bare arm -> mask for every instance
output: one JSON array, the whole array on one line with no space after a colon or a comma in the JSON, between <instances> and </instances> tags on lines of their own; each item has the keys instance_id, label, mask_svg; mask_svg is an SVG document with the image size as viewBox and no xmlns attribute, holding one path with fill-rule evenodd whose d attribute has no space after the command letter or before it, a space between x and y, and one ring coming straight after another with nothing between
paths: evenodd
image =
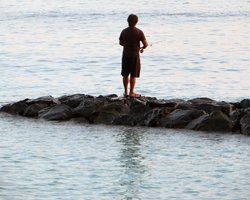
<instances>
[{"instance_id":1,"label":"bare arm","mask_svg":"<svg viewBox=\"0 0 250 200\"><path fill-rule=\"evenodd\" d=\"M119 40L119 44L122 46L124 46L124 42L121 40Z\"/></svg>"},{"instance_id":2,"label":"bare arm","mask_svg":"<svg viewBox=\"0 0 250 200\"><path fill-rule=\"evenodd\" d=\"M148 45L148 44L147 40L144 40L142 41L143 45L142 49L146 49Z\"/></svg>"}]
</instances>

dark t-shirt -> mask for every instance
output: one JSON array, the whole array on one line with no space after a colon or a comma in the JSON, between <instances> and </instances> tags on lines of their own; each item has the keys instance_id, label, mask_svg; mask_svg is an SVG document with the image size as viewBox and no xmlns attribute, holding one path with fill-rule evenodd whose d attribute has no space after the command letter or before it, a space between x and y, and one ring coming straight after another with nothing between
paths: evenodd
<instances>
[{"instance_id":1,"label":"dark t-shirt","mask_svg":"<svg viewBox=\"0 0 250 200\"><path fill-rule=\"evenodd\" d=\"M135 27L129 27L125 29L121 32L119 39L124 45L123 52L123 56L128 56L128 57L132 56L136 56L139 55L140 45L140 41L146 40L144 33L139 29Z\"/></svg>"}]
</instances>

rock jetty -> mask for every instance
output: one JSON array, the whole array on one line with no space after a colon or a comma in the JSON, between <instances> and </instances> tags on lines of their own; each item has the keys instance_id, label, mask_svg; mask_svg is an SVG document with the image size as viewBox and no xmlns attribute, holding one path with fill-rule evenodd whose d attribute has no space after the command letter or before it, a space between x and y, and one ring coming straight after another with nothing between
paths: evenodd
<instances>
[{"instance_id":1,"label":"rock jetty","mask_svg":"<svg viewBox=\"0 0 250 200\"><path fill-rule=\"evenodd\" d=\"M51 96L46 96L33 99L25 99L17 102L4 105L0 108L0 112L4 112L16 115L20 115L26 117L39 118L44 119L49 121L54 120L58 121L73 120L84 123L118 125L137 126L160 127L179 129L186 129L210 132L232 132L250 135L250 99L245 99L239 102L231 102L217 101L207 98L197 98L189 100L177 99L164 100L151 97L129 98L118 97L114 94L103 96L94 96L83 94L75 94L55 98Z\"/></svg>"}]
</instances>

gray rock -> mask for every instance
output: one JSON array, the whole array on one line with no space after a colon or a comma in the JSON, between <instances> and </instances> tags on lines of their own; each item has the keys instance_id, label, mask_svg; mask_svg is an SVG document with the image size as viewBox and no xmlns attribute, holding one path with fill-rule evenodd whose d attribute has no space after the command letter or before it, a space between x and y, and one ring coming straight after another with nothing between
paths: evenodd
<instances>
[{"instance_id":1,"label":"gray rock","mask_svg":"<svg viewBox=\"0 0 250 200\"><path fill-rule=\"evenodd\" d=\"M144 123L146 126L157 127L155 126L160 126L161 124L160 125L160 120L166 116L170 113L172 109L167 107L166 108L162 107L164 108L155 108L151 109L147 112L146 113L144 119Z\"/></svg>"},{"instance_id":2,"label":"gray rock","mask_svg":"<svg viewBox=\"0 0 250 200\"><path fill-rule=\"evenodd\" d=\"M23 115L27 117L37 117L40 111L45 108L49 106L45 103L36 103L34 104L33 104L27 107L24 111Z\"/></svg>"},{"instance_id":3,"label":"gray rock","mask_svg":"<svg viewBox=\"0 0 250 200\"><path fill-rule=\"evenodd\" d=\"M74 109L73 110L73 117L84 117L90 121L91 122L95 121L94 120L98 115L101 109L104 105L108 103L106 99L104 98L87 98L89 99L84 99L79 106Z\"/></svg>"},{"instance_id":4,"label":"gray rock","mask_svg":"<svg viewBox=\"0 0 250 200\"><path fill-rule=\"evenodd\" d=\"M249 113L245 115L241 118L240 122L241 128L241 133L246 135L250 135L250 113Z\"/></svg>"},{"instance_id":5,"label":"gray rock","mask_svg":"<svg viewBox=\"0 0 250 200\"><path fill-rule=\"evenodd\" d=\"M216 101L212 99L206 97L202 97L200 98L195 98L188 101L189 102L191 102L193 104L206 104L215 103Z\"/></svg>"},{"instance_id":6,"label":"gray rock","mask_svg":"<svg viewBox=\"0 0 250 200\"><path fill-rule=\"evenodd\" d=\"M188 123L197 118L205 114L205 112L200 110L192 109L194 110L182 110L176 109L178 110L175 110L166 117L160 120L160 124L165 127L168 128L184 128Z\"/></svg>"},{"instance_id":7,"label":"gray rock","mask_svg":"<svg viewBox=\"0 0 250 200\"><path fill-rule=\"evenodd\" d=\"M48 110L47 112L43 112L41 115L39 112L39 117L50 121L57 120L55 121L69 120L72 116L72 109L68 106L63 104L59 104L54 106L49 109Z\"/></svg>"},{"instance_id":8,"label":"gray rock","mask_svg":"<svg viewBox=\"0 0 250 200\"><path fill-rule=\"evenodd\" d=\"M128 115L121 115L117 117L113 120L112 124L117 125L133 126L135 126L137 124L137 120L132 117L134 116Z\"/></svg>"},{"instance_id":9,"label":"gray rock","mask_svg":"<svg viewBox=\"0 0 250 200\"><path fill-rule=\"evenodd\" d=\"M182 103L176 106L176 109L189 110L193 109L202 110L209 114L214 111L221 111L225 114L229 116L233 109L234 109L234 105L229 103L223 102L217 102L211 99L207 98L198 98L189 101L186 103Z\"/></svg>"},{"instance_id":10,"label":"gray rock","mask_svg":"<svg viewBox=\"0 0 250 200\"><path fill-rule=\"evenodd\" d=\"M49 105L56 104L60 104L60 102L58 100L51 96L42 96L44 97L40 97L35 99L28 100L25 102L29 105L37 103L45 103Z\"/></svg>"},{"instance_id":11,"label":"gray rock","mask_svg":"<svg viewBox=\"0 0 250 200\"><path fill-rule=\"evenodd\" d=\"M152 101L147 101L147 106L151 107L152 108L158 108L165 107L169 107L174 109L174 108L177 104L176 102L164 100L150 100Z\"/></svg>"},{"instance_id":12,"label":"gray rock","mask_svg":"<svg viewBox=\"0 0 250 200\"><path fill-rule=\"evenodd\" d=\"M2 106L0 110L1 112L5 112L11 114L17 114L21 115L23 114L25 110L28 106L26 102L26 100L22 100L24 101L21 101L5 105L3 107Z\"/></svg>"},{"instance_id":13,"label":"gray rock","mask_svg":"<svg viewBox=\"0 0 250 200\"><path fill-rule=\"evenodd\" d=\"M88 95L82 94L73 94L75 95L63 96L58 98L58 102L59 101L62 103L60 104L65 104L72 108L75 108L80 105L81 102L85 100L84 99L88 98L92 99L90 98L95 98L93 97Z\"/></svg>"},{"instance_id":14,"label":"gray rock","mask_svg":"<svg viewBox=\"0 0 250 200\"><path fill-rule=\"evenodd\" d=\"M240 103L241 108L249 108L250 106L250 99L243 99Z\"/></svg>"},{"instance_id":15,"label":"gray rock","mask_svg":"<svg viewBox=\"0 0 250 200\"><path fill-rule=\"evenodd\" d=\"M94 119L94 123L98 123L111 124L113 123L114 119L122 115L127 115L130 111L130 109L128 105L123 103L122 101L118 102L112 102L108 104L103 106L100 110L99 115Z\"/></svg>"},{"instance_id":16,"label":"gray rock","mask_svg":"<svg viewBox=\"0 0 250 200\"><path fill-rule=\"evenodd\" d=\"M133 123L139 126L141 126L145 125L144 122L144 114L147 112L148 108L146 105L146 100L143 98L137 99L139 98L131 98L130 100L129 98L128 104L130 108L130 113L128 113L132 116L131 118L133 119Z\"/></svg>"},{"instance_id":17,"label":"gray rock","mask_svg":"<svg viewBox=\"0 0 250 200\"><path fill-rule=\"evenodd\" d=\"M131 112L131 113L136 114L143 114L146 110L146 101L140 100L142 99L135 98L131 98L131 100L130 98L128 102Z\"/></svg>"},{"instance_id":18,"label":"gray rock","mask_svg":"<svg viewBox=\"0 0 250 200\"><path fill-rule=\"evenodd\" d=\"M233 130L233 123L223 112L219 111L215 111L210 114L206 114L190 122L185 128L195 130L203 131L222 132L232 132Z\"/></svg>"}]
</instances>

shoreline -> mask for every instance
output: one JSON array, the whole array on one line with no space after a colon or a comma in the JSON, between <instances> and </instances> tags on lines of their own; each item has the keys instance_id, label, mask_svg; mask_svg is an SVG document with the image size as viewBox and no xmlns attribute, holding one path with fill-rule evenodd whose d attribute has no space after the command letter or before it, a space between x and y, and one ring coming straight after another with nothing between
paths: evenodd
<instances>
[{"instance_id":1,"label":"shoreline","mask_svg":"<svg viewBox=\"0 0 250 200\"><path fill-rule=\"evenodd\" d=\"M84 94L75 94L71 95L66 95L56 98L49 96L45 96L32 99L26 99L11 103L6 104L0 107L0 112L32 118L43 119L50 121L62 121L75 120L81 123L120 125L135 126L162 127L176 129L183 129L210 132L232 133L239 134L250 135L250 99L244 99L238 102L216 101L207 97L201 98L196 98L188 100L178 99L158 99L154 97L127 98L119 97L115 94L95 96Z\"/></svg>"}]
</instances>

